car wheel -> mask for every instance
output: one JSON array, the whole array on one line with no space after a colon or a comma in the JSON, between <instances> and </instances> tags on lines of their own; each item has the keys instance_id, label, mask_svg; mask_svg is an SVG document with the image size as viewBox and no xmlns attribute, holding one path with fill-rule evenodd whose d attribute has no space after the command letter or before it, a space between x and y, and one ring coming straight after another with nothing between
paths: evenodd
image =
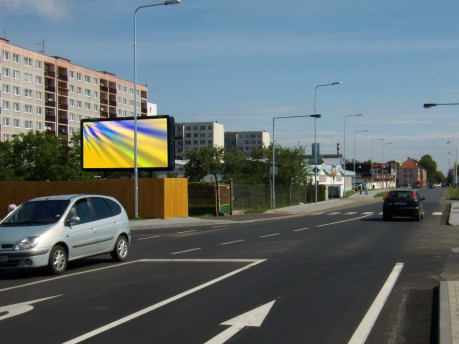
<instances>
[{"instance_id":1,"label":"car wheel","mask_svg":"<svg viewBox=\"0 0 459 344\"><path fill-rule=\"evenodd\" d=\"M389 215L383 214L383 221L387 221L391 220L391 217Z\"/></svg>"},{"instance_id":2,"label":"car wheel","mask_svg":"<svg viewBox=\"0 0 459 344\"><path fill-rule=\"evenodd\" d=\"M67 251L62 246L58 245L57 245L52 248L49 258L49 262L48 266L51 273L56 275L61 274L66 270L68 262Z\"/></svg>"},{"instance_id":3,"label":"car wheel","mask_svg":"<svg viewBox=\"0 0 459 344\"><path fill-rule=\"evenodd\" d=\"M114 249L111 254L113 260L116 261L123 261L127 258L128 254L128 242L127 238L123 235L122 235L117 238Z\"/></svg>"},{"instance_id":4,"label":"car wheel","mask_svg":"<svg viewBox=\"0 0 459 344\"><path fill-rule=\"evenodd\" d=\"M416 221L421 221L421 220L423 217L422 212L419 212L416 217Z\"/></svg>"}]
</instances>

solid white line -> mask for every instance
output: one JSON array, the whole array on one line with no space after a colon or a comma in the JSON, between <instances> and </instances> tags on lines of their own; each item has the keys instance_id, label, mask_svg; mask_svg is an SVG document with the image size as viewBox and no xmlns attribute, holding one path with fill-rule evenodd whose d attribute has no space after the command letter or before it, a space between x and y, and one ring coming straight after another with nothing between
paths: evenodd
<instances>
[{"instance_id":1,"label":"solid white line","mask_svg":"<svg viewBox=\"0 0 459 344\"><path fill-rule=\"evenodd\" d=\"M403 268L404 264L402 263L397 263L394 267L391 273L368 311L358 327L354 333L348 344L363 344L366 340L374 325L385 303Z\"/></svg>"},{"instance_id":2,"label":"solid white line","mask_svg":"<svg viewBox=\"0 0 459 344\"><path fill-rule=\"evenodd\" d=\"M341 214L341 212L332 212L330 213L326 214L329 216L331 216Z\"/></svg>"},{"instance_id":3,"label":"solid white line","mask_svg":"<svg viewBox=\"0 0 459 344\"><path fill-rule=\"evenodd\" d=\"M433 214L431 215L437 216L441 216L442 214L442 212L433 212Z\"/></svg>"},{"instance_id":4,"label":"solid white line","mask_svg":"<svg viewBox=\"0 0 459 344\"><path fill-rule=\"evenodd\" d=\"M188 230L186 231L179 232L176 234L182 234L194 232L198 231L196 230Z\"/></svg>"},{"instance_id":5,"label":"solid white line","mask_svg":"<svg viewBox=\"0 0 459 344\"><path fill-rule=\"evenodd\" d=\"M279 233L273 233L275 234L271 234L260 236L260 238L264 238L268 237L277 236L281 234Z\"/></svg>"},{"instance_id":6,"label":"solid white line","mask_svg":"<svg viewBox=\"0 0 459 344\"><path fill-rule=\"evenodd\" d=\"M366 215L358 217L345 220L330 223L319 225L315 226L317 227L323 227L336 224L352 221L356 220L370 216L370 214Z\"/></svg>"},{"instance_id":7,"label":"solid white line","mask_svg":"<svg viewBox=\"0 0 459 344\"><path fill-rule=\"evenodd\" d=\"M193 249L192 249L181 251L170 253L173 255L185 253L196 251L203 249L201 248L195 248Z\"/></svg>"},{"instance_id":8,"label":"solid white line","mask_svg":"<svg viewBox=\"0 0 459 344\"><path fill-rule=\"evenodd\" d=\"M73 339L66 342L63 344L74 344L79 343L111 329L139 317L168 304L214 284L239 273L265 261L266 260L260 259L261 260L256 260L250 264L210 281L165 300L156 304L150 306L132 314L115 321L92 331ZM231 260L225 260L228 261L233 261Z\"/></svg>"},{"instance_id":9,"label":"solid white line","mask_svg":"<svg viewBox=\"0 0 459 344\"><path fill-rule=\"evenodd\" d=\"M145 237L136 239L139 240L137 241L144 240L158 238L161 236L151 236L149 237Z\"/></svg>"},{"instance_id":10,"label":"solid white line","mask_svg":"<svg viewBox=\"0 0 459 344\"><path fill-rule=\"evenodd\" d=\"M219 245L226 245L242 242L246 240L244 239L240 239L242 240L237 240L229 242L222 243Z\"/></svg>"},{"instance_id":11,"label":"solid white line","mask_svg":"<svg viewBox=\"0 0 459 344\"><path fill-rule=\"evenodd\" d=\"M348 212L343 215L354 215L358 213L356 212Z\"/></svg>"}]
</instances>

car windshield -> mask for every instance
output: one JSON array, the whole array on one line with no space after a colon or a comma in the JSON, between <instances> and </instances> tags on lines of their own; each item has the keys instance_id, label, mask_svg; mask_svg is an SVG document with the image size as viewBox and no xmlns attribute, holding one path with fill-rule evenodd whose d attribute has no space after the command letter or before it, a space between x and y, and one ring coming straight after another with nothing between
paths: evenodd
<instances>
[{"instance_id":1,"label":"car windshield","mask_svg":"<svg viewBox=\"0 0 459 344\"><path fill-rule=\"evenodd\" d=\"M0 226L33 225L38 225L54 223L60 219L67 208L69 203L69 200L45 200L43 201L31 201L24 203L11 213L1 222Z\"/></svg>"}]
</instances>

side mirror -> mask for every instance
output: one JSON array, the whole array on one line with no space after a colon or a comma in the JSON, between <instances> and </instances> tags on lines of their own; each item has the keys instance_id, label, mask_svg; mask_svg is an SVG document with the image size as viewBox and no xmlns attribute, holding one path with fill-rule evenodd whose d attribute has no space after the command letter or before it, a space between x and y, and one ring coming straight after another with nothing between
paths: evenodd
<instances>
[{"instance_id":1,"label":"side mirror","mask_svg":"<svg viewBox=\"0 0 459 344\"><path fill-rule=\"evenodd\" d=\"M76 216L74 216L70 217L67 221L67 225L70 226L75 225L80 223L81 221L80 217Z\"/></svg>"}]
</instances>

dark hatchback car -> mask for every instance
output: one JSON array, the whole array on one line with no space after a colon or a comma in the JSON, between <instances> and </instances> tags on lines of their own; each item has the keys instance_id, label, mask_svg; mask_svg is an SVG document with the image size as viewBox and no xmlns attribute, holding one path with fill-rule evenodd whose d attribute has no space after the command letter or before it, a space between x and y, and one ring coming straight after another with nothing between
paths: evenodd
<instances>
[{"instance_id":1,"label":"dark hatchback car","mask_svg":"<svg viewBox=\"0 0 459 344\"><path fill-rule=\"evenodd\" d=\"M423 206L422 202L426 199L420 196L417 191L405 189L399 190L392 190L387 193L384 199L383 208L383 220L389 220L393 217L411 217L418 221L422 220L424 213Z\"/></svg>"}]
</instances>

